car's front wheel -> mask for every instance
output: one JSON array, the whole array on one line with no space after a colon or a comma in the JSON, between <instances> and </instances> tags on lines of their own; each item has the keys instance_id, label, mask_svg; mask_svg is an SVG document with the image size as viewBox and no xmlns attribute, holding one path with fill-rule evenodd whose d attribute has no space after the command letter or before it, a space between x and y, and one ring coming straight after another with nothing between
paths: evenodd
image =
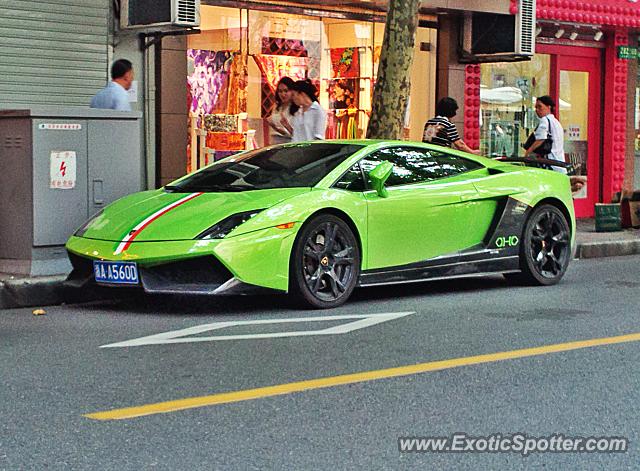
<instances>
[{"instance_id":1,"label":"car's front wheel","mask_svg":"<svg viewBox=\"0 0 640 471\"><path fill-rule=\"evenodd\" d=\"M564 214L554 206L545 204L535 208L529 218L525 226L520 253L520 267L523 272L507 276L512 280L529 284L546 285L556 284L563 276L569 264L571 253L571 240L569 224Z\"/></svg>"},{"instance_id":2,"label":"car's front wheel","mask_svg":"<svg viewBox=\"0 0 640 471\"><path fill-rule=\"evenodd\" d=\"M297 237L293 248L290 275L290 292L307 307L325 309L339 306L348 299L355 287L360 273L361 257L359 246L355 235L347 223L338 217L330 214L321 214L308 221L303 227Z\"/></svg>"}]
</instances>

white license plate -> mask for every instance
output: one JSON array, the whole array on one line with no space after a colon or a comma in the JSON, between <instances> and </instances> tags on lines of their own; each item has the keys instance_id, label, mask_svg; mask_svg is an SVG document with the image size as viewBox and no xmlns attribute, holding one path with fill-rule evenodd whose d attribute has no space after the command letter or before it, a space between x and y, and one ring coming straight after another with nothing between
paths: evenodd
<instances>
[{"instance_id":1,"label":"white license plate","mask_svg":"<svg viewBox=\"0 0 640 471\"><path fill-rule=\"evenodd\" d=\"M99 261L94 261L93 264L95 278L96 282L114 284L127 284L134 285L139 283L137 266L135 262L121 262Z\"/></svg>"}]
</instances>

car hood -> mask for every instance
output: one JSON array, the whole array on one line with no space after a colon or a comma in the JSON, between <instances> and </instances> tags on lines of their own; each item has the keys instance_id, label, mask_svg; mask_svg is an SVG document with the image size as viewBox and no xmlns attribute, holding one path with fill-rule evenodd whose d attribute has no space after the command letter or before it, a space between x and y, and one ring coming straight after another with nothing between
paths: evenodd
<instances>
[{"instance_id":1,"label":"car hood","mask_svg":"<svg viewBox=\"0 0 640 471\"><path fill-rule=\"evenodd\" d=\"M121 241L135 232L135 242L182 240L191 240L208 228L229 216L237 213L259 209L265 209L294 196L311 191L311 188L286 188L237 192L213 193L176 193L158 190L134 194L121 199L106 208L102 214L92 221L83 237L87 238L112 241Z\"/></svg>"}]
</instances>

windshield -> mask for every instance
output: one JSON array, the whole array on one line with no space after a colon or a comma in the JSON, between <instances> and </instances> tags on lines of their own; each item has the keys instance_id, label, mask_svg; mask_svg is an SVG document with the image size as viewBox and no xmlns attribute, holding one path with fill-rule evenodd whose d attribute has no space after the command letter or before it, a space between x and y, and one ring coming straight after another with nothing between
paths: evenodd
<instances>
[{"instance_id":1,"label":"windshield","mask_svg":"<svg viewBox=\"0 0 640 471\"><path fill-rule=\"evenodd\" d=\"M240 154L236 157L213 164L193 174L174 184L165 187L168 191L187 192L220 192L315 186L321 179L347 158L364 146L359 145L325 142L315 142L312 143L289 144L281 146L259 149Z\"/></svg>"}]
</instances>

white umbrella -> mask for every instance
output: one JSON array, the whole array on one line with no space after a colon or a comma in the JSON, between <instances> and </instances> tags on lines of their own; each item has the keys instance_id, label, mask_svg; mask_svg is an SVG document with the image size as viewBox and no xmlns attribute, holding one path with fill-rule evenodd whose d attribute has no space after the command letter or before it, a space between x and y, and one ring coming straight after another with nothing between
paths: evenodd
<instances>
[{"instance_id":1,"label":"white umbrella","mask_svg":"<svg viewBox=\"0 0 640 471\"><path fill-rule=\"evenodd\" d=\"M483 103L498 105L521 104L523 100L522 91L516 87L507 86L492 88L481 87L480 94L480 98ZM559 99L560 110L571 110L571 104L565 100Z\"/></svg>"}]
</instances>

